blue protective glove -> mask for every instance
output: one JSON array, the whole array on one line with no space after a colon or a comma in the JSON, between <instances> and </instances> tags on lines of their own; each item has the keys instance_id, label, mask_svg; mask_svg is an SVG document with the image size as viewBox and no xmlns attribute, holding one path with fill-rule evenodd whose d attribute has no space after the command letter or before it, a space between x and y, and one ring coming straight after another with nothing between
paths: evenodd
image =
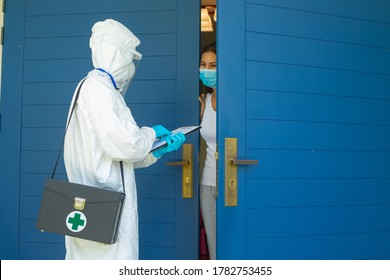
<instances>
[{"instance_id":1,"label":"blue protective glove","mask_svg":"<svg viewBox=\"0 0 390 280\"><path fill-rule=\"evenodd\" d=\"M152 154L157 158L159 158L165 154L176 150L180 148L185 141L186 138L184 134L182 133L176 133L178 134L171 135L166 137L166 139L167 145L154 151Z\"/></svg>"},{"instance_id":2,"label":"blue protective glove","mask_svg":"<svg viewBox=\"0 0 390 280\"><path fill-rule=\"evenodd\" d=\"M164 126L160 125L156 125L152 127L154 130L156 134L156 138L160 139L170 135L172 134L172 132L166 129Z\"/></svg>"}]
</instances>

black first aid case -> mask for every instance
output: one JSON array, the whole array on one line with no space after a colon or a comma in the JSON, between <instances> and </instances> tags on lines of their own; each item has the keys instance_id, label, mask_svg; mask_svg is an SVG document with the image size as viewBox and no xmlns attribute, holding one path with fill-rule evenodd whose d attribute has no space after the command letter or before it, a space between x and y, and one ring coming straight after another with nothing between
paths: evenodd
<instances>
[{"instance_id":1,"label":"black first aid case","mask_svg":"<svg viewBox=\"0 0 390 280\"><path fill-rule=\"evenodd\" d=\"M39 230L62 234L108 244L112 244L116 242L118 233L118 229L124 201L125 197L124 193L110 190L52 179L48 179L45 185L44 192L39 215L36 226Z\"/></svg>"}]
</instances>

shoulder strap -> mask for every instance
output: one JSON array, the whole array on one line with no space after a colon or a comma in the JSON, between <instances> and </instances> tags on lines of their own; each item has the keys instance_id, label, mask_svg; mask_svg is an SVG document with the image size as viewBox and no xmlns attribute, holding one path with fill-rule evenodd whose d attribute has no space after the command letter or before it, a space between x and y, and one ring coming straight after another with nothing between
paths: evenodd
<instances>
[{"instance_id":1,"label":"shoulder strap","mask_svg":"<svg viewBox=\"0 0 390 280\"><path fill-rule=\"evenodd\" d=\"M55 174L56 170L59 160L61 154L61 150L63 150L65 138L69 125L71 119L77 102L82 84L83 84L86 79L85 77L80 84L77 91L73 104L69 118L69 119L67 123L64 136L61 147L59 151L55 165L51 176L51 179L53 179Z\"/></svg>"},{"instance_id":2,"label":"shoulder strap","mask_svg":"<svg viewBox=\"0 0 390 280\"><path fill-rule=\"evenodd\" d=\"M81 87L86 79L85 77L80 84L77 90L77 91L73 104L71 111L66 127L64 136L61 147L58 154L57 158L51 177L53 180L56 170L59 160L61 154L61 150L63 150L65 138L69 125L70 122L73 115L74 111L80 92ZM120 161L120 165L122 182L123 193L125 193L124 170L123 172L123 163L124 162Z\"/></svg>"},{"instance_id":3,"label":"shoulder strap","mask_svg":"<svg viewBox=\"0 0 390 280\"><path fill-rule=\"evenodd\" d=\"M80 84L77 91L74 102L72 108L66 128L64 138L67 132L70 121L73 115L74 110L78 99L79 97L80 91L83 84L86 79L85 77Z\"/></svg>"}]
</instances>

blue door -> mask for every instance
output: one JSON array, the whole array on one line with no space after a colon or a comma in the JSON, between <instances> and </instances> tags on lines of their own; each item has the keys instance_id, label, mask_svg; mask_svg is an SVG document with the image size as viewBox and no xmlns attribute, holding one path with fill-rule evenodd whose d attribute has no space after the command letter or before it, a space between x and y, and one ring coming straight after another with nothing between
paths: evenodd
<instances>
[{"instance_id":1,"label":"blue door","mask_svg":"<svg viewBox=\"0 0 390 280\"><path fill-rule=\"evenodd\" d=\"M1 230L0 245L0 259L63 259L65 251L62 236L49 233L41 233L35 227L45 180L50 175L63 137L65 122L69 105L75 86L92 68L89 45L89 38L92 26L96 21L113 18L128 26L142 41L139 51L144 55L126 99L139 126L161 124L171 129L181 126L197 124L199 116L197 102L198 88L199 2L188 0L153 0L137 1L115 0L109 2L96 0L80 1L15 0L7 2L5 14L5 38L2 81L0 141L0 192L2 199L0 215ZM182 198L182 167L168 166L166 162L182 160L182 150L168 155L152 167L137 171L137 181L139 197L140 237L140 259L198 259L198 166L193 164L193 198ZM189 136L187 143L194 146L194 157L198 152L198 136ZM66 177L62 161L57 177Z\"/></svg>"},{"instance_id":2,"label":"blue door","mask_svg":"<svg viewBox=\"0 0 390 280\"><path fill-rule=\"evenodd\" d=\"M219 197L218 204L217 257L221 259L388 259L390 255L390 62L390 2L378 0L309 1L261 0L225 0L218 3L218 147L219 151L218 170ZM228 180L226 185L226 138L237 138L238 160L259 160L257 165L238 165L237 206L226 206L226 193L236 185Z\"/></svg>"}]
</instances>

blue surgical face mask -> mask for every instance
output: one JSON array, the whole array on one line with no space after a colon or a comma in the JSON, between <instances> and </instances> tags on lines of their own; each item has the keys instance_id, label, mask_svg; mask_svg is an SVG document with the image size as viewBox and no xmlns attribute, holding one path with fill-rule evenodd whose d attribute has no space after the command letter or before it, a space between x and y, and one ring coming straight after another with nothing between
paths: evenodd
<instances>
[{"instance_id":1,"label":"blue surgical face mask","mask_svg":"<svg viewBox=\"0 0 390 280\"><path fill-rule=\"evenodd\" d=\"M200 69L200 78L203 84L208 87L212 88L216 88L217 82L216 74L216 70L214 69Z\"/></svg>"}]
</instances>

